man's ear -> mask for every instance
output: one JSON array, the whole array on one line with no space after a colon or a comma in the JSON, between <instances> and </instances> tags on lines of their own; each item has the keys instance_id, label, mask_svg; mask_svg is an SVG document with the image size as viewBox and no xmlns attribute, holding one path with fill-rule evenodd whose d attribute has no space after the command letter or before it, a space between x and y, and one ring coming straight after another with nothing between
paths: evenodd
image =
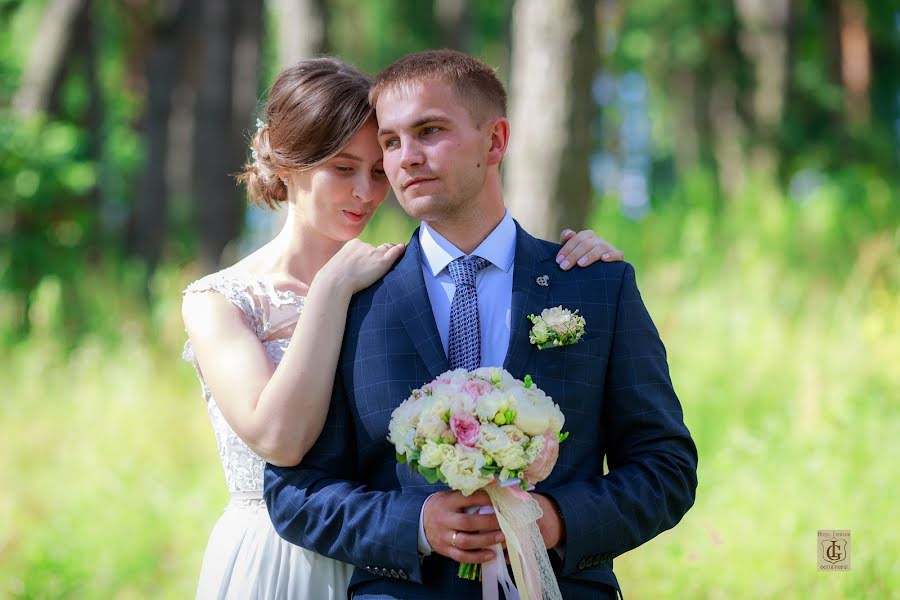
<instances>
[{"instance_id":1,"label":"man's ear","mask_svg":"<svg viewBox=\"0 0 900 600\"><path fill-rule=\"evenodd\" d=\"M490 121L487 125L490 145L488 149L487 160L487 165L497 165L502 161L508 146L510 131L510 126L509 122L506 118L500 117Z\"/></svg>"}]
</instances>

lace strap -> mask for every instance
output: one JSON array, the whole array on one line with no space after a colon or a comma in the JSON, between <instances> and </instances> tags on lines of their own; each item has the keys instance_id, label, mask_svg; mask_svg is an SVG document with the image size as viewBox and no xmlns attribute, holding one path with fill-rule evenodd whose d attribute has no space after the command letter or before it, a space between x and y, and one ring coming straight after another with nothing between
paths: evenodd
<instances>
[{"instance_id":1,"label":"lace strap","mask_svg":"<svg viewBox=\"0 0 900 600\"><path fill-rule=\"evenodd\" d=\"M200 279L188 285L183 292L184 297L190 294L212 292L220 294L239 309L245 316L257 335L262 335L264 327L262 306L257 295L257 284L218 272Z\"/></svg>"}]
</instances>

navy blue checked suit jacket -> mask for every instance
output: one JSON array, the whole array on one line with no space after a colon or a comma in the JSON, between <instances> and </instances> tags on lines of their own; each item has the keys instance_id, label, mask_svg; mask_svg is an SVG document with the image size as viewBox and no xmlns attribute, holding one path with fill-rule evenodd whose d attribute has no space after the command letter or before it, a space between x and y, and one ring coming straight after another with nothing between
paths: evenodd
<instances>
[{"instance_id":1,"label":"navy blue checked suit jacket","mask_svg":"<svg viewBox=\"0 0 900 600\"><path fill-rule=\"evenodd\" d=\"M560 447L559 461L551 476L535 488L557 502L567 531L562 561L551 552L564 599L611 598L619 587L612 570L612 559L674 526L694 503L697 455L668 373L665 350L638 292L633 268L628 263L600 263L563 272L554 263L560 245L534 239L518 226L512 292L510 345L503 367L520 380L527 374L562 407L570 437ZM418 230L412 237L403 257L383 279L352 298L328 418L321 436L299 466L288 468L266 466L265 496L273 525L284 539L321 554L356 566L349 591L355 598L452 598L480 596L480 584L458 579L454 562L435 554L420 560L417 550L418 520L426 496L447 487L431 484L396 461L394 447L386 440L391 413L411 392L449 368L422 276ZM580 312L586 321L586 335L575 345L539 350L529 343L529 315L557 305ZM550 276L547 287L535 282L540 275Z\"/></svg>"}]
</instances>

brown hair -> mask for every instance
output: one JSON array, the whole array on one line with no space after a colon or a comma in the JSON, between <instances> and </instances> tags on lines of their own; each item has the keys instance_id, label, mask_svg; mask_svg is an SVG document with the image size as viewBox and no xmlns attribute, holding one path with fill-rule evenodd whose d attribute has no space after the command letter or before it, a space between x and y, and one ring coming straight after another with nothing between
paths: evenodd
<instances>
[{"instance_id":1,"label":"brown hair","mask_svg":"<svg viewBox=\"0 0 900 600\"><path fill-rule=\"evenodd\" d=\"M287 187L278 176L278 171L314 168L337 154L375 113L368 102L369 78L337 59L324 57L301 61L283 70L278 76L270 89L261 124L251 140L252 156L236 179L245 185L249 197L258 205L273 208L287 199Z\"/></svg>"},{"instance_id":2,"label":"brown hair","mask_svg":"<svg viewBox=\"0 0 900 600\"><path fill-rule=\"evenodd\" d=\"M507 100L506 91L493 70L478 59L457 51L444 49L427 51L411 54L391 64L374 79L369 96L370 103L374 108L380 95L387 89L419 80L436 80L448 84L455 92L460 101L466 104L469 111L476 123L480 123L487 117L506 116Z\"/></svg>"}]
</instances>

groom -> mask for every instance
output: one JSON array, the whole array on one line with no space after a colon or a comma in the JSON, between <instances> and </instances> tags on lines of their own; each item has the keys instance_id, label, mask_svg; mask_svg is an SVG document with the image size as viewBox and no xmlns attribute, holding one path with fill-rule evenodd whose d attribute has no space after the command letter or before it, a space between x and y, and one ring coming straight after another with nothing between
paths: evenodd
<instances>
[{"instance_id":1,"label":"groom","mask_svg":"<svg viewBox=\"0 0 900 600\"><path fill-rule=\"evenodd\" d=\"M439 599L479 597L481 584L457 578L457 561L484 563L494 555L489 549L501 536L495 516L464 514L465 507L490 503L483 491L467 498L439 484L433 486L398 462L387 438L391 411L415 389L452 367L501 366L521 380L527 373L563 409L569 434L552 475L532 492L543 510L540 527L564 599L615 598L619 587L612 570L613 559L675 525L695 501L697 455L670 380L663 346L637 290L634 271L627 263L598 263L586 269L562 271L554 267L558 245L532 238L513 221L503 203L500 168L509 137L505 91L491 69L469 56L451 51L432 51L406 56L377 77L370 96L376 110L385 169L402 208L422 222L393 271L351 301L328 420L316 445L296 468L266 467L265 494L272 521L283 538L313 551L357 566L348 592L355 598ZM554 305L576 311L586 320L585 335L576 345L540 350L529 343L529 316Z\"/></svg>"}]
</instances>

